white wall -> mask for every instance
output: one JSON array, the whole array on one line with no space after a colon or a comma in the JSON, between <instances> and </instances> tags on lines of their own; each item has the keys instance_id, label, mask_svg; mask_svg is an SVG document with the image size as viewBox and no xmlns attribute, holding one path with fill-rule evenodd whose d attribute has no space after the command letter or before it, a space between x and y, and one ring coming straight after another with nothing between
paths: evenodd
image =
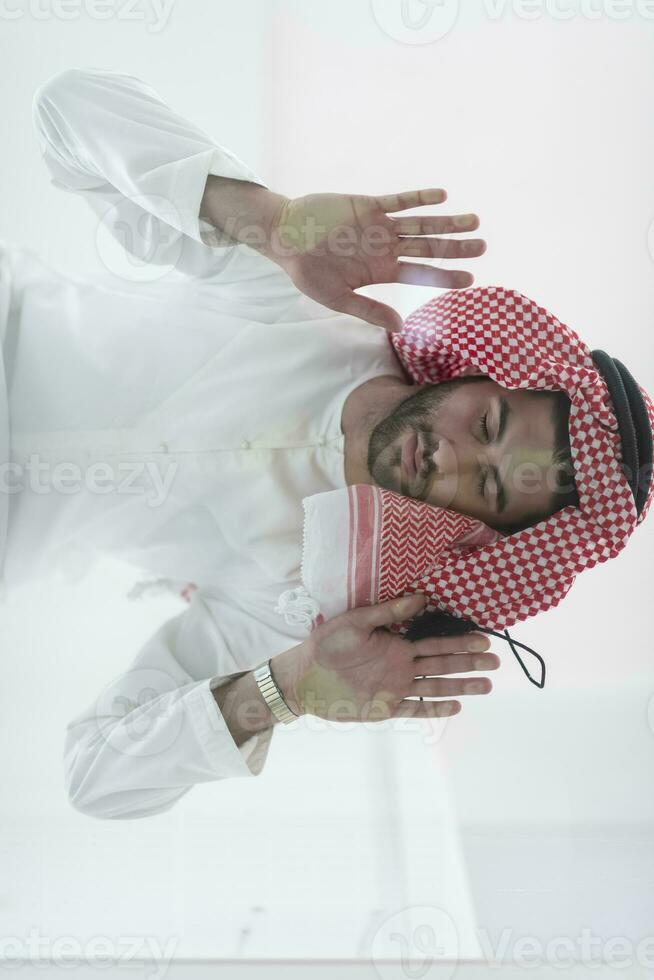
<instances>
[{"instance_id":1,"label":"white wall","mask_svg":"<svg viewBox=\"0 0 654 980\"><path fill-rule=\"evenodd\" d=\"M603 936L641 937L650 927L646 913L653 854L654 652L650 623L653 518L618 559L584 574L559 608L511 631L546 657L549 673L545 692L530 686L504 644L494 646L505 662L490 697L464 700L464 711L431 740L419 733L285 733L273 743L267 769L257 781L199 787L168 815L120 826L91 821L71 811L61 793L60 757L64 725L122 666L171 607L164 599L135 608L123 598L131 579L127 569L107 564L76 590L30 590L2 614L3 685L0 691L2 795L0 799L3 927L20 936L35 922L49 935L135 934L176 943L178 955L353 955L370 949L379 922L398 909L425 904L444 908L458 926L461 953L475 954L474 925L495 934L508 925L520 935L574 935L583 922ZM117 67L148 79L165 98L249 162L276 189L289 195L329 189L374 193L444 185L451 195L445 212L476 210L489 252L473 266L478 284L509 284L549 307L589 342L621 358L649 391L654 392L654 266L647 239L654 215L653 22L633 13L624 20L546 14L529 21L509 12L489 17L490 1L437 5L435 17L458 13L452 29L437 39L398 26L397 4L354 0L217 3L176 0L165 28L154 33L143 20L0 19L3 237L31 246L65 271L84 272L98 266L92 246L94 223L82 203L49 188L31 131L28 108L34 88L54 71L72 65ZM416 287L377 288L406 314L432 294Z\"/></svg>"}]
</instances>

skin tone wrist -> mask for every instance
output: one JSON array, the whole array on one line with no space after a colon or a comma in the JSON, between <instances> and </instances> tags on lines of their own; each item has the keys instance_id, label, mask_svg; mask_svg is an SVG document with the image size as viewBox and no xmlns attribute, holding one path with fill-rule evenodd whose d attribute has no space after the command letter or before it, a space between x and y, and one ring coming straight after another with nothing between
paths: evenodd
<instances>
[{"instance_id":1,"label":"skin tone wrist","mask_svg":"<svg viewBox=\"0 0 654 980\"><path fill-rule=\"evenodd\" d=\"M237 746L241 745L254 734L280 723L269 707L262 695L254 677L254 671L246 671L212 690L213 697ZM301 654L298 652L302 644L271 659L271 674L289 708L299 717L304 713L295 696L294 691L296 680L300 673Z\"/></svg>"},{"instance_id":2,"label":"skin tone wrist","mask_svg":"<svg viewBox=\"0 0 654 980\"><path fill-rule=\"evenodd\" d=\"M274 242L273 229L280 210L289 198L271 191L257 183L212 175L208 175L198 216L213 227L208 231L203 231L201 237L205 244L212 246L238 243L247 245L278 262Z\"/></svg>"},{"instance_id":3,"label":"skin tone wrist","mask_svg":"<svg viewBox=\"0 0 654 980\"><path fill-rule=\"evenodd\" d=\"M213 689L212 693L215 701L235 742L239 747L253 735L276 724L277 720L262 697L254 678L253 671L248 671Z\"/></svg>"}]
</instances>

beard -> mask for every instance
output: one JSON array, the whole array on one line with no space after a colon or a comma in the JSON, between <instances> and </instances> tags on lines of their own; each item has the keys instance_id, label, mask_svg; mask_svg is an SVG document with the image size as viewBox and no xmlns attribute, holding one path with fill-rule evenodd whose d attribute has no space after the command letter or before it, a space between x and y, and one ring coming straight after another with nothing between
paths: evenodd
<instances>
[{"instance_id":1,"label":"beard","mask_svg":"<svg viewBox=\"0 0 654 980\"><path fill-rule=\"evenodd\" d=\"M427 386L406 398L372 429L369 439L367 457L368 469L376 485L396 492L400 490L399 466L402 452L402 440L411 431L421 432L425 452L430 455L437 447L437 440L434 434L434 426L438 421L438 411L454 391L464 385L488 379L481 375L470 375Z\"/></svg>"}]
</instances>

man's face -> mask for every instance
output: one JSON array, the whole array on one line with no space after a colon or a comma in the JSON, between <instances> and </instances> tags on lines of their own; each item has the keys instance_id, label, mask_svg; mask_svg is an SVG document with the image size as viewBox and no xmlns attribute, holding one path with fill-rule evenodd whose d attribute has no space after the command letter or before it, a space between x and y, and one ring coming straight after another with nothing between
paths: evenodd
<instances>
[{"instance_id":1,"label":"man's face","mask_svg":"<svg viewBox=\"0 0 654 980\"><path fill-rule=\"evenodd\" d=\"M417 386L416 392L403 400L373 428L369 438L367 466L375 484L434 505L472 516L493 527L516 523L538 513L554 510L556 488L554 464L555 436L551 399L534 397L522 390L508 390L488 378L476 376L461 378L439 384Z\"/></svg>"}]
</instances>

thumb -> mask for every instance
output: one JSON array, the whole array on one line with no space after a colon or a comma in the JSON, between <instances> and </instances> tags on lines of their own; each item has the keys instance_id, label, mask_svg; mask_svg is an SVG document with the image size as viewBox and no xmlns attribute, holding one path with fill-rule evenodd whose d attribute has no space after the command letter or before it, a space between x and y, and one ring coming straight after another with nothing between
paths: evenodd
<instances>
[{"instance_id":1,"label":"thumb","mask_svg":"<svg viewBox=\"0 0 654 980\"><path fill-rule=\"evenodd\" d=\"M399 598L395 598L384 602L350 611L353 615L357 626L373 629L380 626L402 621L418 614L424 608L426 596L421 593L413 593Z\"/></svg>"},{"instance_id":2,"label":"thumb","mask_svg":"<svg viewBox=\"0 0 654 980\"><path fill-rule=\"evenodd\" d=\"M344 304L342 311L366 321L371 324L382 327L390 332L398 332L402 330L404 321L400 315L391 307L363 295L352 293Z\"/></svg>"}]
</instances>

